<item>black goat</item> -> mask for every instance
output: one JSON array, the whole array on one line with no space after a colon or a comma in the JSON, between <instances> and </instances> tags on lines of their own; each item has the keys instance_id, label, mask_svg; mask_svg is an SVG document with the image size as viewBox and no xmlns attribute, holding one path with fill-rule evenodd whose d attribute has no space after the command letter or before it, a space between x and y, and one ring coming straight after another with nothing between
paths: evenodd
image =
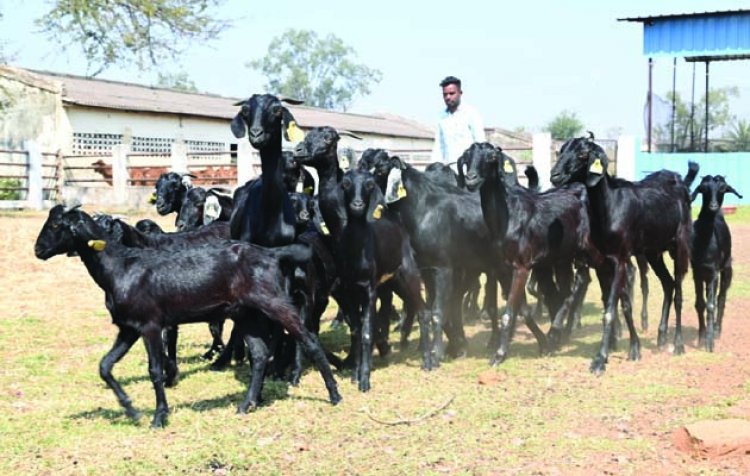
<instances>
[{"instance_id":1,"label":"black goat","mask_svg":"<svg viewBox=\"0 0 750 476\"><path fill-rule=\"evenodd\" d=\"M100 363L100 375L115 394L128 416L137 421L139 417L129 398L112 374L112 368L128 351L139 337L143 338L148 353L149 373L156 396L156 409L151 425L158 428L164 425L169 411L164 388L162 331L165 327L204 319L211 313L223 315L231 312L236 319L248 319L247 309L257 310L279 323L298 340L315 363L324 379L332 404L341 401L333 375L317 338L302 325L295 309L285 297L280 261L286 259L295 261L309 259L309 249L299 246L270 250L239 242L223 245L207 245L181 251L138 250L103 241L104 233L87 214L77 209L67 210L61 205L53 206L33 248L38 259L46 260L56 255L75 253L81 258L95 282L105 291L107 308L119 330L116 342ZM248 394L238 408L243 413L254 403L252 382Z\"/></svg>"},{"instance_id":2,"label":"black goat","mask_svg":"<svg viewBox=\"0 0 750 476\"><path fill-rule=\"evenodd\" d=\"M379 180L388 183L386 199L392 201L387 207L398 212L401 220L409 235L426 288L428 307L432 316L431 365L437 366L443 354L442 333L444 329L448 338L448 352L456 357L464 352L466 344L461 312L462 298L468 280L473 280L482 272L487 273L487 290L493 333L490 346L495 346L497 335L496 306L497 294L497 281L495 276L511 276L497 269L499 260L494 259L488 230L483 218L478 194L472 193L457 187L436 183L397 157L390 157L386 154L377 154L370 168Z\"/></svg>"},{"instance_id":3,"label":"black goat","mask_svg":"<svg viewBox=\"0 0 750 476\"><path fill-rule=\"evenodd\" d=\"M247 135L251 145L260 152L262 176L235 190L234 201L235 205L230 220L230 229L232 238L269 247L282 246L293 243L296 238L296 223L295 214L285 179L285 173L288 168L281 149L282 135L288 139L290 129L296 127L293 115L282 103L301 104L301 101L284 98L280 99L270 94L256 95L237 103L241 108L230 124L232 132L238 139ZM303 322L308 322L315 302L327 302L327 296L315 296L315 292L321 290L310 277L298 279L294 277L298 272L305 273L300 267L286 269L288 292L295 297L295 302L299 305ZM263 338L269 334L259 331L252 332L253 354L254 378L263 379L266 362L275 344ZM277 325L272 334L280 337L280 329ZM299 164L295 163L298 172L302 174ZM305 182L296 177L294 183ZM233 333L229 343L235 338Z\"/></svg>"},{"instance_id":4,"label":"black goat","mask_svg":"<svg viewBox=\"0 0 750 476\"><path fill-rule=\"evenodd\" d=\"M312 166L317 170L319 179L319 206L324 221L334 243L341 241L342 234L347 225L348 215L344 190L340 185L344 173L339 167L337 148L339 136L336 130L330 127L312 128L307 134L304 141L298 144L295 150L295 156L301 164ZM378 260L385 260L375 268L384 273L390 272L387 259L397 258L402 264L393 281L393 290L403 299L406 310L406 318L401 330L401 347L406 348L415 313L421 315L424 305L420 292L421 279L414 263L413 253L407 239L404 246L395 246L395 240L402 236L399 221L390 210L383 211L379 208L377 213L383 213L382 219L368 215L373 222L372 227L377 246L393 245L392 256L378 255ZM378 313L377 323L374 327L374 341L382 355L387 352L389 324L388 314ZM354 305L348 305L350 297L337 290L333 295L350 320ZM352 328L352 345L347 360L357 359L360 345L359 337ZM353 376L359 379L360 390L366 391L369 387L369 370L361 373L358 369ZM425 369L430 369L436 366L432 357L422 363ZM340 250L337 243L333 247L338 262L338 254L346 250ZM345 272L337 264L338 273ZM419 332L426 332L427 328L422 326ZM384 294L378 294L382 301Z\"/></svg>"},{"instance_id":5,"label":"black goat","mask_svg":"<svg viewBox=\"0 0 750 476\"><path fill-rule=\"evenodd\" d=\"M164 233L164 230L154 221L150 219L142 219L135 223L134 227L138 230L144 233Z\"/></svg>"},{"instance_id":6,"label":"black goat","mask_svg":"<svg viewBox=\"0 0 750 476\"><path fill-rule=\"evenodd\" d=\"M163 251L188 249L200 245L226 242L230 238L228 222L216 222L191 231L170 233L144 233L119 219L114 218L108 215L99 214L94 217L95 221L112 240L127 247L146 249L158 249ZM219 318L207 318L209 329L213 339L209 350L203 355L203 359L211 359L215 353L223 353L224 345L222 337L225 317ZM177 375L176 349L178 334L178 328L170 327L167 331L167 346L169 361L167 386L172 386L176 383ZM237 346L236 352L241 355L236 356L238 361L243 360L244 346Z\"/></svg>"},{"instance_id":7,"label":"black goat","mask_svg":"<svg viewBox=\"0 0 750 476\"><path fill-rule=\"evenodd\" d=\"M459 186L459 175L451 169L450 166L441 162L434 162L427 165L424 170L424 174L434 182L454 186Z\"/></svg>"},{"instance_id":8,"label":"black goat","mask_svg":"<svg viewBox=\"0 0 750 476\"><path fill-rule=\"evenodd\" d=\"M601 258L589 239L589 220L587 212L587 194L584 186L576 184L540 193L536 193L517 185L509 186L503 176L506 168L497 164L503 161L502 150L488 143L474 143L462 156L467 187L472 190L479 189L483 216L499 254L512 265L514 270L505 312L501 319L500 341L492 363L499 363L506 359L517 316L526 302L524 291L529 274L533 268L538 274L539 285L554 319L550 334L552 340L557 341L561 334L562 320L569 316L576 292L560 292L552 280L552 270L560 268L568 272L574 260L590 260L599 265ZM524 311L525 322L536 338L542 353L549 349L547 340L529 313Z\"/></svg>"},{"instance_id":9,"label":"black goat","mask_svg":"<svg viewBox=\"0 0 750 476\"><path fill-rule=\"evenodd\" d=\"M698 217L693 223L693 229L691 245L691 262L696 296L695 307L699 321L699 345L704 344L707 351L714 351L714 335L720 337L727 292L731 284L733 274L732 265L732 244L731 233L721 210L725 193L732 193L741 198L743 197L720 175L712 176L704 176L699 186L692 193L691 200L695 200L698 194L702 194L702 205ZM703 315L707 315L707 323Z\"/></svg>"},{"instance_id":10,"label":"black goat","mask_svg":"<svg viewBox=\"0 0 750 476\"><path fill-rule=\"evenodd\" d=\"M192 187L185 193L184 198L178 213L176 225L177 230L184 231L192 230L215 221L223 221L228 222L232 213L233 203L232 197L224 194L224 190L213 188L209 189L205 189L201 187Z\"/></svg>"},{"instance_id":11,"label":"black goat","mask_svg":"<svg viewBox=\"0 0 750 476\"><path fill-rule=\"evenodd\" d=\"M348 220L337 242L335 255L340 282L340 292L348 297L343 304L349 317L354 342L358 345L353 349L356 363L353 378L357 380L361 391L369 391L374 329L376 290L377 286L395 277L411 284L411 296L416 299L419 295L421 283L407 235L398 223L378 216L383 205L382 195L372 175L367 171L350 170L344 174L340 186L344 193L344 199ZM421 329L427 329L428 323L422 309L418 309ZM421 339L425 355L430 351L426 341ZM424 361L428 363L429 357L424 355Z\"/></svg>"},{"instance_id":12,"label":"black goat","mask_svg":"<svg viewBox=\"0 0 750 476\"><path fill-rule=\"evenodd\" d=\"M155 204L156 209L159 214L163 216L173 212L178 213L181 207L188 189L191 188L190 183L190 178L195 176L188 174L181 174L174 172L168 172L160 175L155 185L155 190L149 201ZM179 216L174 220L177 222Z\"/></svg>"},{"instance_id":13,"label":"black goat","mask_svg":"<svg viewBox=\"0 0 750 476\"><path fill-rule=\"evenodd\" d=\"M559 185L576 182L586 184L589 192L589 211L592 233L592 240L601 253L609 259L610 266L597 269L603 293L606 297L602 341L599 349L591 364L591 372L600 373L605 371L619 299L623 299L623 309L630 336L629 360L640 360L640 344L632 317L632 303L627 292L627 267L630 255L644 254L665 290L657 342L660 348L666 344L669 312L673 298L676 312L676 326L674 344L674 354L685 353L681 325L682 297L682 281L689 265L691 228L689 187L698 171L698 165L691 162L684 181L677 173L663 170L652 174L639 182L611 178L607 172L608 158L604 150L594 142L593 136L570 139L561 148L551 175L552 184ZM674 279L670 276L663 259L663 251L669 251L674 260Z\"/></svg>"}]
</instances>

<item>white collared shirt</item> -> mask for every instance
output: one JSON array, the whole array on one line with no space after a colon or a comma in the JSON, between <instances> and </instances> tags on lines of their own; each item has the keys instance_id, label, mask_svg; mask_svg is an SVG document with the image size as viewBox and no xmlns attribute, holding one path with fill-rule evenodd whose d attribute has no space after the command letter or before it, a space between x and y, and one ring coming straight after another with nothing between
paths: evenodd
<instances>
[{"instance_id":1,"label":"white collared shirt","mask_svg":"<svg viewBox=\"0 0 750 476\"><path fill-rule=\"evenodd\" d=\"M446 163L455 162L472 143L487 141L482 121L476 109L469 105L461 103L453 114L446 109L441 112L432 154L432 160Z\"/></svg>"}]
</instances>

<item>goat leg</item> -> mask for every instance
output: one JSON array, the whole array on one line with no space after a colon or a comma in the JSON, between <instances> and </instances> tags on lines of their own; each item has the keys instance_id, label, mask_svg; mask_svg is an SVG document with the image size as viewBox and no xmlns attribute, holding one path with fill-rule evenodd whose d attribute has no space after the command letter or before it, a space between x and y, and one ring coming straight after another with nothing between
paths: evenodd
<instances>
[{"instance_id":1,"label":"goat leg","mask_svg":"<svg viewBox=\"0 0 750 476\"><path fill-rule=\"evenodd\" d=\"M226 320L222 318L209 322L208 327L209 327L209 331L212 337L212 343L210 349L201 357L206 360L211 360L215 354L222 354L224 347L224 343L222 338L224 322Z\"/></svg>"},{"instance_id":2,"label":"goat leg","mask_svg":"<svg viewBox=\"0 0 750 476\"><path fill-rule=\"evenodd\" d=\"M112 375L112 369L117 362L129 351L132 346L138 339L139 335L135 330L125 327L121 327L112 348L100 361L99 370L100 376L115 394L120 404L124 409L127 416L136 422L140 419L141 415L132 405L131 401L119 383Z\"/></svg>"},{"instance_id":3,"label":"goat leg","mask_svg":"<svg viewBox=\"0 0 750 476\"><path fill-rule=\"evenodd\" d=\"M255 326L249 326L253 330L243 336L244 341L251 355L252 365L252 371L250 379L250 383L245 398L238 407L237 413L244 413L255 410L261 404L261 398L262 388L265 376L265 372L270 353L267 345L262 336L264 326L261 326L257 336L255 330Z\"/></svg>"},{"instance_id":4,"label":"goat leg","mask_svg":"<svg viewBox=\"0 0 750 476\"><path fill-rule=\"evenodd\" d=\"M709 352L714 352L714 331L716 310L718 274L714 273L714 274L708 284L707 289L707 316L705 342L705 350Z\"/></svg>"},{"instance_id":5,"label":"goat leg","mask_svg":"<svg viewBox=\"0 0 750 476\"><path fill-rule=\"evenodd\" d=\"M718 339L721 337L722 324L724 312L727 293L728 290L731 285L733 274L733 270L730 265L721 271L720 276L720 288L717 303L717 317L714 324L715 328L715 338Z\"/></svg>"},{"instance_id":6,"label":"goat leg","mask_svg":"<svg viewBox=\"0 0 750 476\"><path fill-rule=\"evenodd\" d=\"M163 369L163 342L161 330L153 326L149 326L142 330L142 334L148 357L148 369L150 378L154 389L156 400L156 406L154 415L151 424L151 428L161 428L165 426L167 421L167 416L169 412L165 391L165 379Z\"/></svg>"}]
</instances>

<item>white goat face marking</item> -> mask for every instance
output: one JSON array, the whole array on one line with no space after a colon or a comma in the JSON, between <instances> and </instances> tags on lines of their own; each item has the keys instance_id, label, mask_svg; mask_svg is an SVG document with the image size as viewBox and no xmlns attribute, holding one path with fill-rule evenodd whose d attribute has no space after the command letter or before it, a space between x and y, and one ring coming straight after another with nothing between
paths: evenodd
<instances>
[{"instance_id":1,"label":"white goat face marking","mask_svg":"<svg viewBox=\"0 0 750 476\"><path fill-rule=\"evenodd\" d=\"M401 174L401 169L397 168L393 168L389 173L387 179L387 185L385 195L386 204L389 204L398 201L406 195Z\"/></svg>"},{"instance_id":2,"label":"white goat face marking","mask_svg":"<svg viewBox=\"0 0 750 476\"><path fill-rule=\"evenodd\" d=\"M221 214L221 206L217 197L210 194L206 199L204 206L204 225L208 224L218 219Z\"/></svg>"}]
</instances>

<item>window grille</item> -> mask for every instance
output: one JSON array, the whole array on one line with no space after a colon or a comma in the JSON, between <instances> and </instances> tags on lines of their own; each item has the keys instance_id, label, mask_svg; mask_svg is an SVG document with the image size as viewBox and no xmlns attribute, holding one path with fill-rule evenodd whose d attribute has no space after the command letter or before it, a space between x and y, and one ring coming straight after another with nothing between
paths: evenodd
<instances>
[{"instance_id":1,"label":"window grille","mask_svg":"<svg viewBox=\"0 0 750 476\"><path fill-rule=\"evenodd\" d=\"M73 155L94 155L111 152L114 146L122 143L122 134L94 133L73 133Z\"/></svg>"}]
</instances>

